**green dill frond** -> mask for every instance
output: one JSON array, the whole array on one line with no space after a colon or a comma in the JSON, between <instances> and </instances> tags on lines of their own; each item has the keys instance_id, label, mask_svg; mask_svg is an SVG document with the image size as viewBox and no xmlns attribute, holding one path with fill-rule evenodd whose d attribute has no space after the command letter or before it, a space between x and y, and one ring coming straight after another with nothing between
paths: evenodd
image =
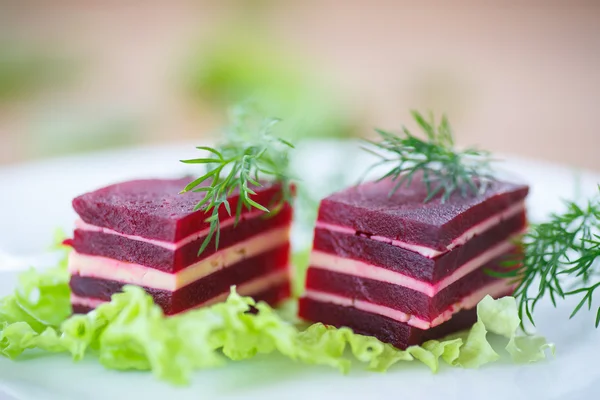
<instances>
[{"instance_id":1,"label":"green dill frond","mask_svg":"<svg viewBox=\"0 0 600 400\"><path fill-rule=\"evenodd\" d=\"M470 193L477 195L484 193L494 178L491 167L492 158L489 152L473 148L458 151L455 147L452 130L446 115L443 116L437 125L432 114L428 120L417 111L412 111L412 115L425 135L425 140L414 135L404 126L400 135L381 130L376 130L380 137L380 141L366 141L369 146L364 149L378 157L379 161L369 168L368 173L371 169L384 165L392 168L378 180L390 178L396 183L391 191L390 196L404 185L409 185L416 174L421 174L427 189L426 203L441 193L442 202L448 200L453 193L457 191L465 197Z\"/></svg>"},{"instance_id":2,"label":"green dill frond","mask_svg":"<svg viewBox=\"0 0 600 400\"><path fill-rule=\"evenodd\" d=\"M549 298L555 308L558 301L574 296L581 299L571 312L571 319L585 306L591 309L593 302L593 295L600 285L600 199L596 197L582 207L574 202L566 202L567 209L563 214L553 213L547 222L532 225L522 240L523 256L507 263L508 271L496 275L500 277L513 278L518 285L514 294L519 304L519 311L523 321L524 314L534 324L533 313L536 306L542 299ZM597 310L595 324L597 328L600 324L600 306Z\"/></svg>"},{"instance_id":3,"label":"green dill frond","mask_svg":"<svg viewBox=\"0 0 600 400\"><path fill-rule=\"evenodd\" d=\"M233 210L237 224L244 208L249 209L254 208L269 213L277 213L285 203L290 203L292 196L290 186L291 178L289 174L289 150L295 147L291 143L272 134L272 130L279 120L272 118L258 118L248 107L238 106L232 110L232 124L225 134L225 140L215 147L201 146L197 148L207 153L203 158L181 160L187 164L200 164L205 166L205 173L186 186L182 192L206 192L205 198L196 205L195 210L203 209L210 214L206 221L210 223L209 233L201 247L199 253L204 251L214 236L216 248L218 248L220 235L219 211L222 206L231 217L232 212L228 199L236 190L239 194L237 208ZM265 179L281 182L282 192L276 204L262 205L252 199L256 188L262 186L261 181Z\"/></svg>"}]
</instances>

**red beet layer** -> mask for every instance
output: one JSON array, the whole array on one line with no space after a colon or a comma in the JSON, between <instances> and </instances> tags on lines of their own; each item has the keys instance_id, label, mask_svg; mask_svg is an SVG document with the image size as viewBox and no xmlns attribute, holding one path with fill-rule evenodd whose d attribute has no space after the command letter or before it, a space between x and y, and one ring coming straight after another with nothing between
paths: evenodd
<instances>
[{"instance_id":1,"label":"red beet layer","mask_svg":"<svg viewBox=\"0 0 600 400\"><path fill-rule=\"evenodd\" d=\"M290 287L289 283L284 283L267 289L249 297L254 298L257 302L262 301L266 302L271 305L274 306L290 297ZM74 314L84 314L90 312L94 308L76 304L72 306Z\"/></svg>"},{"instance_id":2,"label":"red beet layer","mask_svg":"<svg viewBox=\"0 0 600 400\"><path fill-rule=\"evenodd\" d=\"M129 239L118 235L80 230L76 229L72 245L78 253L109 258L142 265L171 273L179 271L215 253L214 238L199 257L198 252L205 237L200 238L176 250L170 250L150 243ZM228 247L274 228L286 226L291 223L292 213L291 207L285 206L278 214L270 218L258 217L240 221L237 226L232 225L222 228L219 244L219 251L224 250Z\"/></svg>"},{"instance_id":3,"label":"red beet layer","mask_svg":"<svg viewBox=\"0 0 600 400\"><path fill-rule=\"evenodd\" d=\"M309 268L307 273L306 288L328 293L340 295L348 298L362 300L392 308L408 314L417 316L427 321L431 321L452 305L486 285L498 280L484 271L488 269L497 271L506 269L499 265L504 258L501 257L474 271L445 288L432 298L420 292L395 284L343 274L313 267Z\"/></svg>"},{"instance_id":4,"label":"red beet layer","mask_svg":"<svg viewBox=\"0 0 600 400\"><path fill-rule=\"evenodd\" d=\"M206 221L207 215L204 210L194 211L195 205L206 196L204 192L179 194L182 189L193 179L190 178L165 180L136 180L112 185L78 197L73 200L73 207L83 220L90 224L111 229L121 233L171 242L175 242L210 226ZM263 187L251 187L257 194L251 197L257 202L267 207L281 197L280 184L265 183ZM239 193L235 192L228 199L232 210L236 209L239 197ZM220 211L220 219L230 218L224 207Z\"/></svg>"},{"instance_id":5,"label":"red beet layer","mask_svg":"<svg viewBox=\"0 0 600 400\"><path fill-rule=\"evenodd\" d=\"M422 330L386 317L370 313L353 308L315 301L311 299L301 298L299 302L299 316L305 320L319 322L337 327L349 327L356 333L375 337L400 349L404 349L412 345L418 345L428 340L441 338L450 334L470 328L476 321L477 317L475 309L461 311L455 314L452 319L438 326L428 330Z\"/></svg>"},{"instance_id":6,"label":"red beet layer","mask_svg":"<svg viewBox=\"0 0 600 400\"><path fill-rule=\"evenodd\" d=\"M228 291L231 285L239 285L278 270L283 270L288 267L289 259L289 246L287 244L276 249L251 258L246 259L198 280L184 287L173 292L165 290L150 288L144 288L154 299L157 304L163 308L165 314L171 315L196 306ZM70 286L73 293L78 296L108 301L113 294L122 291L124 284L120 282L95 278L73 275L70 281Z\"/></svg>"},{"instance_id":7,"label":"red beet layer","mask_svg":"<svg viewBox=\"0 0 600 400\"><path fill-rule=\"evenodd\" d=\"M409 243L427 246L443 252L452 241L470 228L525 198L528 192L528 186L496 181L491 183L484 195L463 197L457 191L448 200L442 203L440 196L424 204L427 190L420 177L415 177L410 186L404 186L390 197L389 194L396 183L390 179L383 180L379 182L371 182L336 193L321 201L318 220L329 223L351 228L367 235L376 235L399 240Z\"/></svg>"},{"instance_id":8,"label":"red beet layer","mask_svg":"<svg viewBox=\"0 0 600 400\"><path fill-rule=\"evenodd\" d=\"M434 283L439 281L450 274L465 263L481 254L493 246L508 239L525 228L526 224L526 216L524 212L504 221L449 252L435 258L431 259L414 252L382 242L370 239L364 236L352 235L321 229L315 229L314 249L346 258L362 261L380 267L392 270L425 282Z\"/></svg>"}]
</instances>

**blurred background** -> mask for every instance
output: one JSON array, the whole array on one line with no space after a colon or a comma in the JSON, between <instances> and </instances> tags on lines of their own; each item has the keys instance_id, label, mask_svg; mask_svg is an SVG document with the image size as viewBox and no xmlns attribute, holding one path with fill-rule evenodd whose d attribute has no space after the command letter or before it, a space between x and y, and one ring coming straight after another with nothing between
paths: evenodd
<instances>
[{"instance_id":1,"label":"blurred background","mask_svg":"<svg viewBox=\"0 0 600 400\"><path fill-rule=\"evenodd\" d=\"M600 170L598 116L600 105L600 1L509 0L503 1L466 0L444 1L362 0L286 1L264 0L156 0L20 1L0 0L0 164L117 147L213 139L225 122L228 105L249 98L258 99L267 114L284 118L285 135L292 139L323 137L354 137L371 135L375 126L394 130L409 122L409 108L448 113L459 143Z\"/></svg>"}]
</instances>

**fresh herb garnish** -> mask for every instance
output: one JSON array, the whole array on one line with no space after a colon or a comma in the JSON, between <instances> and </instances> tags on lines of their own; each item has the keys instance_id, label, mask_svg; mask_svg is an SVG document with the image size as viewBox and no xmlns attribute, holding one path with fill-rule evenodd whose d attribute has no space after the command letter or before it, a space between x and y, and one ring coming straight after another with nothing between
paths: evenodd
<instances>
[{"instance_id":1,"label":"fresh herb garnish","mask_svg":"<svg viewBox=\"0 0 600 400\"><path fill-rule=\"evenodd\" d=\"M532 314L538 302L548 296L555 307L558 299L564 299L571 296L582 297L571 313L570 318L574 317L585 304L591 310L594 291L600 287L600 197L596 196L583 206L567 201L567 211L561 214L552 214L547 222L532 225L523 238L524 257L507 262L508 271L493 274L502 277L512 277L519 283L514 295L519 303L519 313L521 320L525 313L529 320L534 323ZM600 326L600 306L596 314L595 327Z\"/></svg>"},{"instance_id":2,"label":"fresh herb garnish","mask_svg":"<svg viewBox=\"0 0 600 400\"><path fill-rule=\"evenodd\" d=\"M280 120L272 118L257 119L255 115L248 107L235 107L232 113L232 127L226 131L226 140L216 147L201 146L197 149L209 152L211 156L204 158L182 160L183 164L206 164L207 172L186 186L182 192L205 192L206 196L196 205L195 210L203 209L210 215L206 220L210 225L209 233L202 244L198 254L204 252L214 235L216 249L219 245L220 233L219 211L222 205L231 217L232 211L228 199L235 191L239 192L239 199L235 212L235 223L238 223L244 207L249 210L253 208L272 214L277 213L286 203L290 203L292 197L290 185L291 178L288 171L289 159L288 150L294 147L291 143L272 134L272 129ZM261 179L270 179L281 183L281 194L274 204L264 205L258 203L250 197L257 194L253 189L262 186ZM204 185L206 181L210 181L210 185Z\"/></svg>"},{"instance_id":3,"label":"fresh herb garnish","mask_svg":"<svg viewBox=\"0 0 600 400\"><path fill-rule=\"evenodd\" d=\"M391 165L392 169L382 176L379 181L391 177L392 181L397 181L390 193L390 197L404 184L410 185L416 173L420 173L427 189L426 203L442 192L441 202L446 202L455 191L459 191L464 198L471 192L474 196L485 192L490 182L494 179L490 165L492 160L489 152L473 148L468 148L464 150L456 150L452 130L447 118L444 114L437 126L432 113L427 121L422 114L416 111L410 112L419 126L426 135L426 141L413 135L407 128L403 127L400 135L376 129L382 140L378 142L367 140L367 142L376 149L364 148L381 159L366 172L383 165ZM380 153L381 149L385 154Z\"/></svg>"}]
</instances>

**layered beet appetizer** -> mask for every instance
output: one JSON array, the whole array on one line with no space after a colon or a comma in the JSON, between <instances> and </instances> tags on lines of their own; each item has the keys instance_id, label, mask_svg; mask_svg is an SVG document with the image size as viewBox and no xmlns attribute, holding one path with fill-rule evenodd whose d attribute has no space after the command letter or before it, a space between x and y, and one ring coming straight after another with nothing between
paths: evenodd
<instances>
[{"instance_id":1,"label":"layered beet appetizer","mask_svg":"<svg viewBox=\"0 0 600 400\"><path fill-rule=\"evenodd\" d=\"M225 300L234 284L238 293L275 304L289 296L289 231L292 213L289 204L283 204L277 214L266 217L266 211L254 208L238 207L240 200L239 190L233 190L227 197L228 205L239 213L232 216L223 206L214 210L219 234L210 236L211 224L204 209L196 207L206 196L206 190L179 193L192 179L183 178L168 180L138 180L116 184L78 197L72 203L78 215L69 262L71 296L74 313L84 313L107 301L127 284L140 286L148 292L167 315L177 314L189 309ZM271 204L281 191L281 184L265 183L250 189L255 193L251 198L259 204ZM209 238L207 246L201 246Z\"/></svg>"},{"instance_id":2,"label":"layered beet appetizer","mask_svg":"<svg viewBox=\"0 0 600 400\"><path fill-rule=\"evenodd\" d=\"M552 300L586 292L573 315L590 299L595 286L585 287L599 247L594 240L600 206L591 202L585 210L571 203L567 214L554 215L550 222L532 226L525 235L527 186L500 180L492 173L490 153L472 148L456 150L446 117L437 124L414 111L413 115L425 134L423 139L412 135L405 127L399 135L379 130L380 142L367 141L379 158L374 167L388 167L376 180L356 185L317 201L309 196L308 181L301 168L291 169L289 152L295 145L270 133L278 119L254 120L241 108L223 142L214 147L200 146L200 157L181 161L201 168L197 178L135 180L114 184L75 198L72 203L78 217L72 239L57 238L56 252L63 256L55 268L24 272L14 293L0 300L0 356L15 358L28 349L68 353L77 361L92 352L106 369L152 371L157 377L178 385L187 383L194 370L221 366L224 358L236 361L276 352L296 362L327 366L347 372L356 360L372 371L386 371L398 362L420 361L436 373L442 361L452 367L476 368L501 358L488 340L488 334L502 335L509 342L503 349L517 363L544 360L546 350L555 348L542 337L518 334L524 314L529 318L538 299L549 289ZM300 211L303 201L317 217L312 250L309 243L293 257L298 274L290 274L290 231L293 203ZM290 277L305 273L306 290L299 300L299 317L315 323L302 329L295 318L271 308L290 297ZM548 271L581 275L579 288L567 292ZM541 276L538 297L529 297L528 288ZM445 336L472 327L468 334ZM310 254L310 264L297 261Z\"/></svg>"},{"instance_id":3,"label":"layered beet appetizer","mask_svg":"<svg viewBox=\"0 0 600 400\"><path fill-rule=\"evenodd\" d=\"M394 192L395 181L390 178L353 187L325 198L320 205L314 240L306 282L306 291L300 302L300 316L307 320L335 326L348 326L358 333L374 336L399 348L404 348L467 328L477 320L475 306L488 294L496 298L511 294L514 288L514 280L497 279L489 272L503 268L502 262L508 254L513 258L520 251L513 239L526 228L525 198L528 192L528 186L496 181L491 182L483 194L463 196L457 191L446 199L440 196L424 202L430 192L421 175Z\"/></svg>"},{"instance_id":4,"label":"layered beet appetizer","mask_svg":"<svg viewBox=\"0 0 600 400\"><path fill-rule=\"evenodd\" d=\"M403 348L467 328L476 321L475 305L485 296L501 297L512 292L514 282L495 278L487 270L499 270L504 257L519 252L513 239L526 228L525 201L528 190L526 186L494 181L483 195L466 197L456 193L444 202L440 197L426 203L427 189L422 179L415 178L411 184L389 194L395 182L391 179L367 183L334 194L321 201L306 283L306 291L300 302L300 316L308 320L336 326L347 326L359 333L374 336L399 348Z\"/></svg>"}]
</instances>

